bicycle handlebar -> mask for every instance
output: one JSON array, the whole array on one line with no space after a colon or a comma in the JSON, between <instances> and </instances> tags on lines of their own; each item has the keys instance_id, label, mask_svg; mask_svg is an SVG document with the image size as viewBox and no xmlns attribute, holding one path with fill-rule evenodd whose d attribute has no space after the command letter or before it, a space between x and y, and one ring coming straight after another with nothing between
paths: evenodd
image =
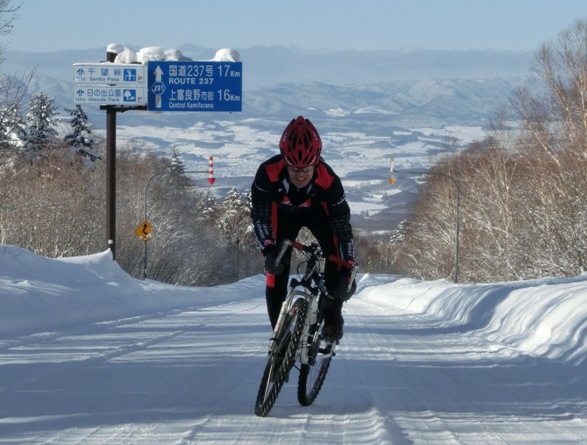
<instances>
[{"instance_id":1,"label":"bicycle handlebar","mask_svg":"<svg viewBox=\"0 0 587 445\"><path fill-rule=\"evenodd\" d=\"M305 252L312 253L312 254L318 252L319 246L315 244L311 245L305 245L294 240L284 239L280 244L279 251L275 262L275 266L278 266L283 256L287 250L290 246L298 250ZM332 256L335 262L341 261L338 257Z\"/></svg>"},{"instance_id":2,"label":"bicycle handlebar","mask_svg":"<svg viewBox=\"0 0 587 445\"><path fill-rule=\"evenodd\" d=\"M279 266L282 258L285 253L290 246L304 252L308 252L314 254L318 251L318 245L314 244L309 246L305 245L294 240L285 239L280 243L280 247L278 255L275 261L275 267ZM347 291L350 291L353 282L358 272L359 266L357 262L345 260L334 255L331 255L325 260L333 262L341 266L351 270L351 274Z\"/></svg>"}]
</instances>

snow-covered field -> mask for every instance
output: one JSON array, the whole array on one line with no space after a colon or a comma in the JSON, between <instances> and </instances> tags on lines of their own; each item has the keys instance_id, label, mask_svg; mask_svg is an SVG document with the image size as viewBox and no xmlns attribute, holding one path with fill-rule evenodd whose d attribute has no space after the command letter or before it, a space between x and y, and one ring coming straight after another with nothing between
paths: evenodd
<instances>
[{"instance_id":1,"label":"snow-covered field","mask_svg":"<svg viewBox=\"0 0 587 445\"><path fill-rule=\"evenodd\" d=\"M177 287L131 278L120 269L107 252L76 258L47 259L17 247L2 245L0 255L0 444L157 444L233 443L461 444L557 444L584 443L587 436L587 277L478 285L456 285L445 281L425 282L385 275L362 274L356 295L345 305L346 331L322 391L314 405L302 408L295 399L296 375L292 375L267 419L254 416L253 407L266 356L269 334L263 294L263 276L257 276L229 285L206 288Z\"/></svg>"},{"instance_id":2,"label":"snow-covered field","mask_svg":"<svg viewBox=\"0 0 587 445\"><path fill-rule=\"evenodd\" d=\"M342 179L353 216L354 228L372 231L391 231L406 216L407 208L416 195L416 187L422 175L400 175L393 187L389 185L390 161L394 157L396 170L425 170L443 153L464 148L468 143L483 139L485 133L481 126L446 126L440 129L426 128L416 128L408 130L389 130L383 135L367 134L355 131L330 130L326 122L323 129L317 124L323 140L323 157ZM202 185L207 185L207 172L209 155L214 157L214 173L216 180L212 189L220 200L230 188L235 187L242 191L249 189L255 173L260 163L279 152L278 145L282 130L287 123L279 120L269 122L265 119L236 119L232 120L218 120L208 124L200 121L188 128L144 125L125 125L121 123L117 129L118 145L122 147L129 141L142 151L171 156L171 147L176 147L187 170L203 172L192 176Z\"/></svg>"},{"instance_id":3,"label":"snow-covered field","mask_svg":"<svg viewBox=\"0 0 587 445\"><path fill-rule=\"evenodd\" d=\"M213 190L220 200L230 188L248 189L258 164L276 153L281 132L290 120L301 114L313 121L324 140L324 157L342 178L354 217L353 224L356 229L380 233L392 231L406 215L422 176L401 175L393 188L388 183L390 157L395 156L397 169L426 169L444 152L464 148L469 142L482 139L491 116L508 98L516 87L532 80L526 75L531 54L507 54L489 51L478 54L417 51L408 53L393 51L388 53L366 52L358 57L357 52L339 51L332 53L299 51L278 46L238 50L244 65L243 94L243 111L238 113L209 113L149 112L133 110L117 114L117 146L124 150L126 140L137 150L146 153L151 151L170 156L172 147L178 148L182 160L189 170L207 171L209 156L213 156L216 180ZM43 91L55 98L55 105L62 111L73 106L72 64L102 60L106 48L72 52L30 53L8 51L2 66L10 72L23 72L36 65L36 74L29 92ZM95 105L88 105L84 107L96 134L104 134L105 112ZM184 56L198 60L209 60L223 51L189 46L181 49ZM145 56L151 53L155 61L164 57L159 46L139 50ZM173 54L179 49L168 48L164 54ZM205 186L207 175L197 175ZM66 112L62 124L66 125L70 116ZM454 63L443 63L446 57Z\"/></svg>"}]
</instances>

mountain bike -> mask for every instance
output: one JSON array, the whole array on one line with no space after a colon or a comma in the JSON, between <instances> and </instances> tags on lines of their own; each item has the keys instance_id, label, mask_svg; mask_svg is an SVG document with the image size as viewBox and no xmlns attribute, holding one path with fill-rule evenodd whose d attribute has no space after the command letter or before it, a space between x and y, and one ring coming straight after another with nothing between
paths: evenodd
<instances>
[{"instance_id":1,"label":"mountain bike","mask_svg":"<svg viewBox=\"0 0 587 445\"><path fill-rule=\"evenodd\" d=\"M276 263L277 267L288 248L296 248L305 258L298 267L298 277L291 278L287 295L282 305L279 316L269 343L268 358L259 389L255 406L255 415L263 417L267 416L274 404L284 383L289 380L289 373L298 361L300 365L297 392L298 402L303 406L312 405L319 393L327 373L338 342L326 339L321 336L323 321L322 309L325 299L329 298L325 283L323 269L324 261L334 261L345 267L351 267L351 284L355 278L358 268L357 264L351 265L345 261L333 256L326 259L317 243L306 245L294 241L286 240L281 243Z\"/></svg>"}]
</instances>

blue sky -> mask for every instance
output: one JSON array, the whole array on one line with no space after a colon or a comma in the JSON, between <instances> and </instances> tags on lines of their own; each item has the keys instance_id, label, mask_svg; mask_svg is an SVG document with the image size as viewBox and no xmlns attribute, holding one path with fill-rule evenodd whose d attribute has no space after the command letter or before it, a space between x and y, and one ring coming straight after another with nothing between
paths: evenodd
<instances>
[{"instance_id":1,"label":"blue sky","mask_svg":"<svg viewBox=\"0 0 587 445\"><path fill-rule=\"evenodd\" d=\"M23 4L12 33L0 39L11 50L42 51L97 48L105 47L110 43L133 45L137 48L149 46L177 47L187 43L213 48L230 47L238 50L258 45L282 45L310 49L322 48L372 50L415 48L470 50L536 50L541 43L553 40L561 30L567 28L578 18L587 19L587 3L582 0L288 0L23 0Z\"/></svg>"}]
</instances>

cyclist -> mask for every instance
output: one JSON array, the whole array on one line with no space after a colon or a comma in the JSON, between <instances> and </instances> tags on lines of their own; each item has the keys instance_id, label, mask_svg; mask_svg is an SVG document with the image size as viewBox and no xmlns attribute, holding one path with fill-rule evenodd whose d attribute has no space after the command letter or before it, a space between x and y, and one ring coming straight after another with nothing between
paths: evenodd
<instances>
[{"instance_id":1,"label":"cyclist","mask_svg":"<svg viewBox=\"0 0 587 445\"><path fill-rule=\"evenodd\" d=\"M301 227L307 227L318 241L325 256L335 256L347 261L351 266L354 262L355 254L349 208L341 181L328 164L321 158L322 142L316 129L309 119L299 116L286 126L279 143L280 153L263 162L258 169L252 185L252 206L251 215L256 236L265 259L267 308L271 326L275 327L281 306L286 296L290 269L291 248L287 251L279 265L275 267L278 245L284 239L295 240ZM325 267L325 278L328 295L324 308L325 321L322 336L334 342L342 338L344 321L341 312L343 303L351 297L357 288L354 280L349 291L350 269L327 260Z\"/></svg>"}]
</instances>

